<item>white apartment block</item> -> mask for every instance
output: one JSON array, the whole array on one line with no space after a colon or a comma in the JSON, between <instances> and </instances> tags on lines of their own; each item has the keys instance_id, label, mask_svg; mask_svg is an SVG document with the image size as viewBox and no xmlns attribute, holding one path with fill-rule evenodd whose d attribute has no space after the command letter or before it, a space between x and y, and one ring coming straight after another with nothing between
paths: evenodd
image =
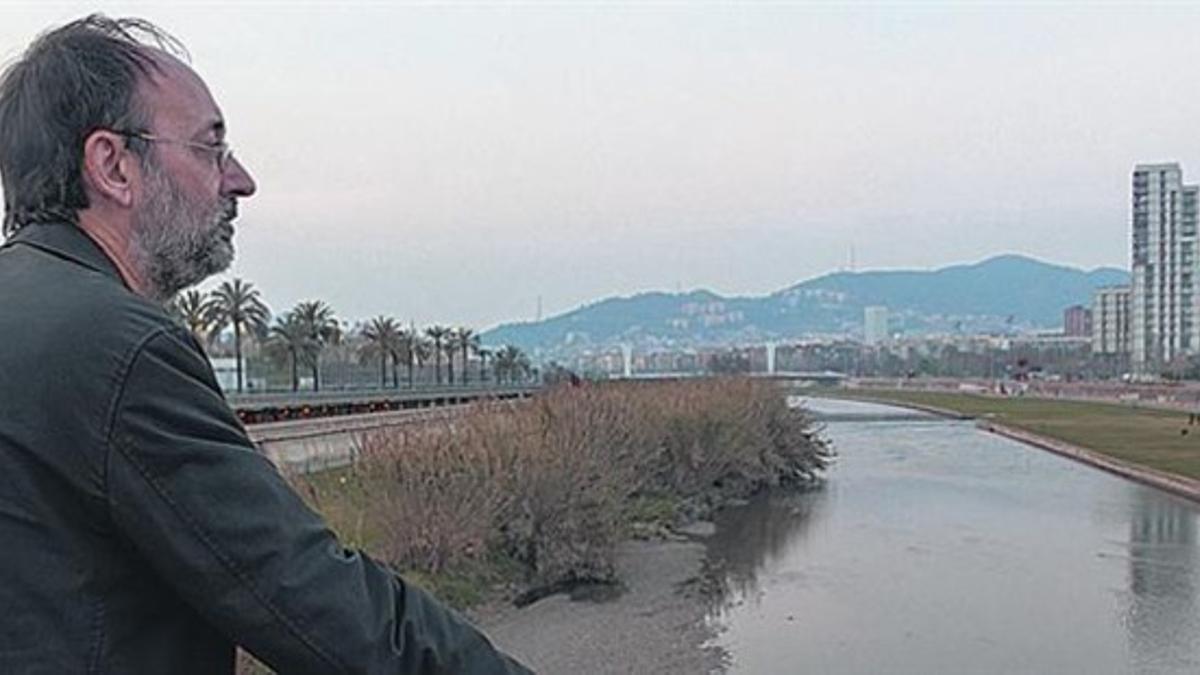
<instances>
[{"instance_id":1,"label":"white apartment block","mask_svg":"<svg viewBox=\"0 0 1200 675\"><path fill-rule=\"evenodd\" d=\"M1130 353L1130 309L1131 289L1128 285L1097 288L1093 297L1092 318L1092 351L1096 354L1122 355Z\"/></svg>"},{"instance_id":2,"label":"white apartment block","mask_svg":"<svg viewBox=\"0 0 1200 675\"><path fill-rule=\"evenodd\" d=\"M869 306L864 309L864 343L868 345L876 345L885 341L889 338L889 318L887 308L882 306Z\"/></svg>"},{"instance_id":3,"label":"white apartment block","mask_svg":"<svg viewBox=\"0 0 1200 675\"><path fill-rule=\"evenodd\" d=\"M1197 268L1197 186L1183 185L1181 168L1175 163L1160 164L1139 164L1134 168L1132 184L1132 286L1130 303L1131 317L1131 358L1135 372L1152 373L1179 355L1200 350L1200 315L1196 304L1200 299L1200 272Z\"/></svg>"}]
</instances>

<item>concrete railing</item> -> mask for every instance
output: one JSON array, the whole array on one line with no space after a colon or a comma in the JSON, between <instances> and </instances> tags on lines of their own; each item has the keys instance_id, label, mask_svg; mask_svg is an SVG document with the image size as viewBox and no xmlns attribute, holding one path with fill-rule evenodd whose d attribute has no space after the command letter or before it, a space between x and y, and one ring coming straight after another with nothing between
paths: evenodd
<instances>
[{"instance_id":1,"label":"concrete railing","mask_svg":"<svg viewBox=\"0 0 1200 675\"><path fill-rule=\"evenodd\" d=\"M480 405L494 407L513 405L514 401L503 402L450 405L440 407L380 412L265 423L246 426L247 433L263 453L282 469L304 473L344 466L352 462L359 452L363 435L391 428L447 422L469 410L478 410Z\"/></svg>"}]
</instances>

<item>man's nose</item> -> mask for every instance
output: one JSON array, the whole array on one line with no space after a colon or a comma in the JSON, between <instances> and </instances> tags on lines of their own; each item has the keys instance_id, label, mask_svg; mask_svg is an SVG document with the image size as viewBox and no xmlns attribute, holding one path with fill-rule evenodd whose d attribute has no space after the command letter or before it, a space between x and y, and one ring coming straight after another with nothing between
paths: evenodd
<instances>
[{"instance_id":1,"label":"man's nose","mask_svg":"<svg viewBox=\"0 0 1200 675\"><path fill-rule=\"evenodd\" d=\"M222 196L249 197L255 193L257 188L255 181L249 172L237 157L231 157L230 161L222 178Z\"/></svg>"}]
</instances>

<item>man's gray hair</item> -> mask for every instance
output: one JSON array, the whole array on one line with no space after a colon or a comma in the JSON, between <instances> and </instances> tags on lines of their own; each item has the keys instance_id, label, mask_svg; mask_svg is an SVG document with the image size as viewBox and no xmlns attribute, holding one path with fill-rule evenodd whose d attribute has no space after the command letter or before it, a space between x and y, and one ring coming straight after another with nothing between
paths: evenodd
<instances>
[{"instance_id":1,"label":"man's gray hair","mask_svg":"<svg viewBox=\"0 0 1200 675\"><path fill-rule=\"evenodd\" d=\"M89 205L82 177L83 144L94 130L144 131L150 121L135 96L139 79L159 67L145 48L154 47L186 58L186 52L177 40L148 21L131 18L114 19L95 13L39 35L22 56L0 75L0 185L4 194L3 234L9 236L28 224L55 222L78 223L78 212ZM143 158L148 149L141 141L130 138L130 148Z\"/></svg>"}]
</instances>

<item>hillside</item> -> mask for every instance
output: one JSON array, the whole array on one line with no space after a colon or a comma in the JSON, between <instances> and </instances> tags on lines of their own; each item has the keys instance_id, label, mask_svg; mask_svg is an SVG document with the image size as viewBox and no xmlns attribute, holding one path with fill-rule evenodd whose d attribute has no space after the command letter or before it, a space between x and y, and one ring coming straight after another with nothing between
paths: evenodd
<instances>
[{"instance_id":1,"label":"hillside","mask_svg":"<svg viewBox=\"0 0 1200 675\"><path fill-rule=\"evenodd\" d=\"M1110 267L1087 271L1015 255L1002 255L976 263L926 271L889 271L837 272L808 280L763 297L725 297L703 290L681 293L652 292L602 300L542 321L505 324L482 334L485 344L515 344L527 350L557 351L618 344L659 345L715 344L773 339L795 339L817 335L859 335L865 306L882 305L889 309L892 330L904 333L1007 331L1035 328L1053 329L1060 326L1063 309L1074 304L1090 305L1092 293L1096 287L1128 283L1128 272Z\"/></svg>"}]
</instances>

